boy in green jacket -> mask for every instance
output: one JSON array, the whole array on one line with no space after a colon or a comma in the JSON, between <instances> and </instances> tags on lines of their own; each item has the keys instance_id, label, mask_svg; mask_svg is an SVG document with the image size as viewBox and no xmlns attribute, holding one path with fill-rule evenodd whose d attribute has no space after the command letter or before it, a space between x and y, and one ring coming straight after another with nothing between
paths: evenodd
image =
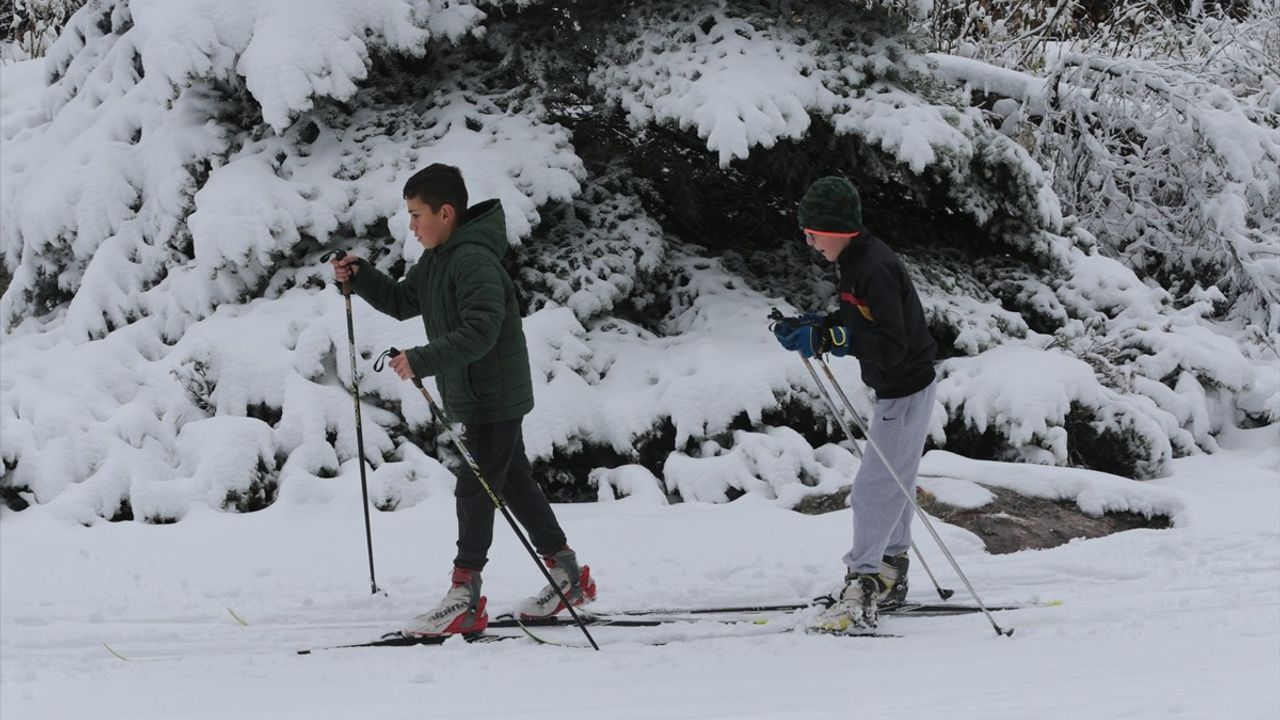
<instances>
[{"instance_id":1,"label":"boy in green jacket","mask_svg":"<svg viewBox=\"0 0 1280 720\"><path fill-rule=\"evenodd\" d=\"M464 441L490 487L501 497L526 530L560 588L576 607L596 598L596 587L587 565L580 566L542 490L533 479L522 436L522 419L533 407L533 390L527 349L513 283L500 263L508 248L503 210L498 199L467 207L467 189L458 168L435 163L411 176L402 191L410 217L410 230L425 249L421 257L401 281L395 281L362 259L349 254L332 261L339 283L350 278L354 292L379 311L401 320L422 316L429 344L409 349L389 362L401 379L435 377L448 419L464 424ZM486 599L481 593L481 575L492 540L495 508L469 467L463 467L455 489L458 528L457 550L450 589L436 607L413 619L405 634L428 636L478 632L487 626ZM566 609L553 587L549 585L516 608L525 619L545 618Z\"/></svg>"}]
</instances>

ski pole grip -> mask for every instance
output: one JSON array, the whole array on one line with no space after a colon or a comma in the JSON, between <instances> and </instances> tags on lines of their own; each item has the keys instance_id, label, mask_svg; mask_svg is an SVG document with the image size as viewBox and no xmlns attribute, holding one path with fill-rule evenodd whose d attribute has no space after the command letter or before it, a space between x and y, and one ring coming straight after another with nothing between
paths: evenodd
<instances>
[{"instance_id":1,"label":"ski pole grip","mask_svg":"<svg viewBox=\"0 0 1280 720\"><path fill-rule=\"evenodd\" d=\"M400 355L401 351L392 346L378 357L374 364L374 370L380 372L384 367L388 358L394 358ZM421 389L423 388L421 381L417 376L410 378L414 385Z\"/></svg>"},{"instance_id":2,"label":"ski pole grip","mask_svg":"<svg viewBox=\"0 0 1280 720\"><path fill-rule=\"evenodd\" d=\"M333 259L341 259L347 256L346 251L341 249L334 249L323 254L320 258L320 263L328 263ZM351 282L348 278L347 280L342 281L342 293L348 297L350 294L350 288Z\"/></svg>"}]
</instances>

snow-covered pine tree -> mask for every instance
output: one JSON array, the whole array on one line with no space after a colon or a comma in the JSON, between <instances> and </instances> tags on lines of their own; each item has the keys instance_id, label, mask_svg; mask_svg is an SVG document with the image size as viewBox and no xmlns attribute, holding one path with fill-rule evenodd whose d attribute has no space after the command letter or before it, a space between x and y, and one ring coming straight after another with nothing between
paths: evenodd
<instances>
[{"instance_id":1,"label":"snow-covered pine tree","mask_svg":"<svg viewBox=\"0 0 1280 720\"><path fill-rule=\"evenodd\" d=\"M1230 201L1274 198L1280 183L1262 164L1276 143L1269 105L1192 91L1191 106L1230 117L1254 144L1253 162L1197 174L1185 211L1214 206L1239 260L1218 258L1224 244L1202 245L1199 274L1230 268L1231 280L1189 294L1177 260L1153 264L1132 238L1101 231L1123 213L1152 206L1143 195L1164 162L1155 140L1184 126L1152 116L1129 128L1110 99L1046 94L1073 81L1070 66L1109 75L1089 48L1055 57L1039 77L930 52L928 3L766 2L450 2L419 0L310 3L304 15L246 1L134 5L126 0L91 0L71 21L41 66L12 66L3 117L0 257L14 278L0 303L4 329L0 442L6 497L49 504L69 518L179 519L192 500L235 511L344 494L355 451L342 307L317 257L334 246L357 251L395 275L416 258L398 190L408 173L432 161L460 165L474 197L503 199L524 299L538 404L525 426L528 449L560 498L634 496L719 501L750 491L790 503L810 486L846 483L851 462L801 366L772 344L767 311L819 309L831 301L831 276L800 243L793 206L811 179L844 174L862 188L868 225L909 258L946 356L933 444L977 455L1093 467L1141 477L1159 474L1172 454L1214 450L1214 432L1229 423L1280 418L1279 362L1233 332L1227 321L1257 316L1250 278L1269 278L1275 214L1230 214ZM397 323L356 304L366 440L376 504L388 510L448 489L450 458L413 388L368 369L382 348L422 343L417 321ZM1102 120L1151 146L1128 156L1113 142L1088 158L1121 178L1104 210L1096 194L1067 192L1060 160L1094 136L1079 130ZM994 124L978 81L1012 99L1021 117ZM1159 93L1131 77L1107 88L1117 102L1149 103ZM835 362L840 380L863 405L855 363Z\"/></svg>"},{"instance_id":2,"label":"snow-covered pine tree","mask_svg":"<svg viewBox=\"0 0 1280 720\"><path fill-rule=\"evenodd\" d=\"M1203 449L1215 447L1210 434L1225 421L1272 422L1280 406L1272 373L1252 374L1239 361L1274 363L1280 327L1280 69L1271 58L1280 57L1280 9L1274 3L1239 1L1216 3L1020 3L1000 1L982 4L966 15L957 2L941 5L930 21L942 48L983 62L937 55L942 75L965 84L993 124L1028 147L1036 161L1052 173L1054 191L1080 228L1096 239L1100 253L1120 260L1149 284L1168 290L1174 312L1161 323L1122 318L1063 329L1055 343L1089 362L1106 385L1119 390L1138 390L1175 414ZM1201 392L1234 396L1234 411L1204 411ZM1222 342L1221 334L1238 341L1238 353ZM1035 77L1002 68L1040 71Z\"/></svg>"},{"instance_id":3,"label":"snow-covered pine tree","mask_svg":"<svg viewBox=\"0 0 1280 720\"><path fill-rule=\"evenodd\" d=\"M72 14L84 4L85 0L11 0L0 6L0 62L17 61L43 56L48 47L54 42Z\"/></svg>"}]
</instances>

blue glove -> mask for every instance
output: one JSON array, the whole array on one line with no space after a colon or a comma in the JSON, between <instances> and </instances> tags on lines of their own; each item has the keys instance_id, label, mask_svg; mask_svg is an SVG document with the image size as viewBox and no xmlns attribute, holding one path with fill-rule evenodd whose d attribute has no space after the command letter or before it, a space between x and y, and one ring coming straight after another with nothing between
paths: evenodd
<instances>
[{"instance_id":1,"label":"blue glove","mask_svg":"<svg viewBox=\"0 0 1280 720\"><path fill-rule=\"evenodd\" d=\"M816 312L810 312L797 317L783 317L778 313L772 327L776 337L781 341L783 337L791 334L799 327L804 325L823 326L827 320L825 314Z\"/></svg>"},{"instance_id":2,"label":"blue glove","mask_svg":"<svg viewBox=\"0 0 1280 720\"><path fill-rule=\"evenodd\" d=\"M782 318L775 321L773 328L775 336L784 349L799 352L807 359L826 351L823 346L827 316L819 312L808 312L798 317Z\"/></svg>"},{"instance_id":3,"label":"blue glove","mask_svg":"<svg viewBox=\"0 0 1280 720\"><path fill-rule=\"evenodd\" d=\"M793 333L799 326L799 318L783 318L775 321L772 327L776 339L785 346L785 339Z\"/></svg>"},{"instance_id":4,"label":"blue glove","mask_svg":"<svg viewBox=\"0 0 1280 720\"><path fill-rule=\"evenodd\" d=\"M834 356L841 357L850 354L851 348L849 342L849 335L847 329L844 325L836 324L829 327L825 328L825 334L827 341L827 350Z\"/></svg>"},{"instance_id":5,"label":"blue glove","mask_svg":"<svg viewBox=\"0 0 1280 720\"><path fill-rule=\"evenodd\" d=\"M799 319L801 323L812 326L821 331L823 336L821 343L811 342L810 346L814 348L822 347L817 353L828 352L835 356L844 356L850 354L850 348L847 329L838 320L838 316L817 312L811 312L803 314Z\"/></svg>"},{"instance_id":6,"label":"blue glove","mask_svg":"<svg viewBox=\"0 0 1280 720\"><path fill-rule=\"evenodd\" d=\"M809 359L828 352L835 356L844 356L850 353L849 339L847 329L822 313L807 313L799 318L787 318L777 322L774 329L775 335L784 349L800 353L804 358Z\"/></svg>"},{"instance_id":7,"label":"blue glove","mask_svg":"<svg viewBox=\"0 0 1280 720\"><path fill-rule=\"evenodd\" d=\"M779 339L782 345L787 350L798 352L806 359L810 359L826 351L825 342L826 332L823 328L810 325L800 325L784 338Z\"/></svg>"}]
</instances>

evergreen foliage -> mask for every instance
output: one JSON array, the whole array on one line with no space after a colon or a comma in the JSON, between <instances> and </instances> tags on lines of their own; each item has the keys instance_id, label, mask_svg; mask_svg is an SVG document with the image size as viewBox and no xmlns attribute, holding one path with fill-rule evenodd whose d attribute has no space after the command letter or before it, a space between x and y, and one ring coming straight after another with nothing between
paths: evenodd
<instances>
[{"instance_id":1,"label":"evergreen foliage","mask_svg":"<svg viewBox=\"0 0 1280 720\"><path fill-rule=\"evenodd\" d=\"M184 492L239 512L322 491L355 455L342 312L317 257L330 248L351 249L397 277L417 258L398 188L411 171L431 161L461 165L473 197L503 200L540 395L526 434L539 472L559 498L578 500L660 484L653 496L724 500L746 491L777 497L848 465L809 379L768 345L767 309L822 310L833 303L833 273L800 243L794 204L816 176L842 174L860 187L867 226L906 256L942 350L940 408L930 443L987 457L1087 466L1145 478L1163 473L1171 456L1212 450L1223 426L1280 421L1280 122L1277 11L1264 3L1143 5L1123 16L1101 16L1098 3L787 2L774 0L575 2L318 1L307 19L248 3L134 6L127 0L93 0L72 17L43 62L45 87L5 107L0 259L12 279L0 300L7 355L0 415L5 496L64 503L71 517L180 519ZM411 391L373 373L360 377L377 506L391 511L439 490L455 462ZM361 363L391 344L422 342L357 303ZM43 354L61 342L98 367L49 378ZM1027 397L1002 398L1002 362L1015 373L1043 367ZM185 437L231 445L234 483ZM855 369L840 376L861 404Z\"/></svg>"}]
</instances>

